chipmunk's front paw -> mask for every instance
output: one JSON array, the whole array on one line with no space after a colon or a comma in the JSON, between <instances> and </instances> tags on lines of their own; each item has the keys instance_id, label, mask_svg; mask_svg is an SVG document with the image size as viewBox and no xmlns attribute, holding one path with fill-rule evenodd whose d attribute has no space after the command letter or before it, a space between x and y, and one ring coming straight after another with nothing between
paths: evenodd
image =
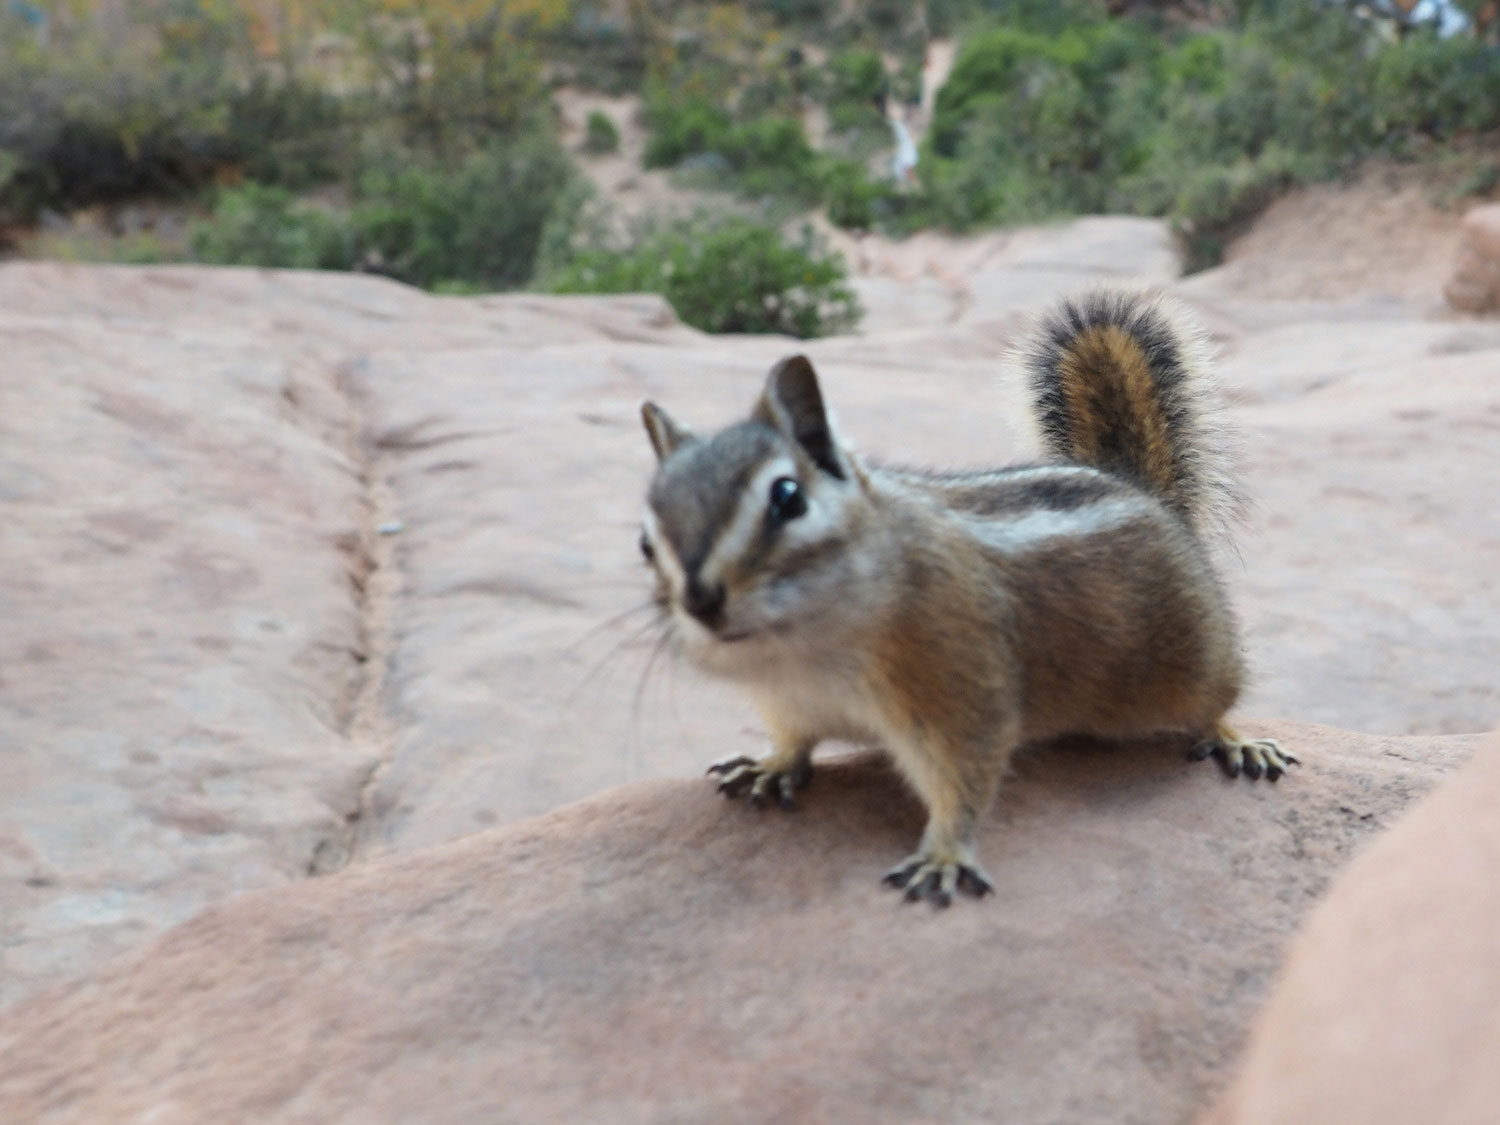
<instances>
[{"instance_id":1,"label":"chipmunk's front paw","mask_svg":"<svg viewBox=\"0 0 1500 1125\"><path fill-rule=\"evenodd\" d=\"M882 882L904 892L907 901L916 901L926 897L938 907L948 907L959 890L980 897L992 892L993 887L988 877L976 861L939 857L923 850L908 857L889 871Z\"/></svg>"},{"instance_id":2,"label":"chipmunk's front paw","mask_svg":"<svg viewBox=\"0 0 1500 1125\"><path fill-rule=\"evenodd\" d=\"M732 800L746 794L751 805L761 809L774 799L783 810L791 811L795 806L794 793L808 785L812 772L811 762L804 757L789 761L773 756L758 761L744 756L734 757L710 766L707 773L718 778L717 791Z\"/></svg>"},{"instance_id":3,"label":"chipmunk's front paw","mask_svg":"<svg viewBox=\"0 0 1500 1125\"><path fill-rule=\"evenodd\" d=\"M1257 780L1264 774L1268 781L1275 782L1293 765L1300 764L1299 759L1282 749L1275 739L1246 739L1216 735L1197 744L1190 753L1192 760L1199 761L1213 755L1230 777L1238 777L1242 773L1252 780Z\"/></svg>"}]
</instances>

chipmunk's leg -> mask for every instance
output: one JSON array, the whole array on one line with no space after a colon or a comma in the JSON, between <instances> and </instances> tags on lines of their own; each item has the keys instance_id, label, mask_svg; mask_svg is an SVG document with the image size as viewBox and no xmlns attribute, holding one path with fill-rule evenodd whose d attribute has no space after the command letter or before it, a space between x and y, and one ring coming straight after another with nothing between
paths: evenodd
<instances>
[{"instance_id":1,"label":"chipmunk's leg","mask_svg":"<svg viewBox=\"0 0 1500 1125\"><path fill-rule=\"evenodd\" d=\"M978 823L993 801L1013 748L1009 741L999 747L968 747L946 753L922 746L899 750L895 757L927 806L929 818L917 851L889 870L883 882L903 892L910 902L926 897L939 907L948 907L959 890L981 897L994 888L978 861L975 849Z\"/></svg>"},{"instance_id":2,"label":"chipmunk's leg","mask_svg":"<svg viewBox=\"0 0 1500 1125\"><path fill-rule=\"evenodd\" d=\"M732 799L746 794L752 806L763 807L773 798L784 810L791 811L795 806L794 792L808 786L812 772L811 755L819 739L800 732L773 712L762 709L774 746L773 753L760 759L737 755L709 766L708 774L718 778L717 791Z\"/></svg>"},{"instance_id":3,"label":"chipmunk's leg","mask_svg":"<svg viewBox=\"0 0 1500 1125\"><path fill-rule=\"evenodd\" d=\"M1242 772L1253 781L1265 774L1268 781L1275 782L1293 765L1300 764L1299 759L1282 749L1275 739L1245 739L1221 719L1207 737L1196 744L1189 754L1194 761L1201 761L1211 755L1216 758L1230 777L1238 777Z\"/></svg>"}]
</instances>

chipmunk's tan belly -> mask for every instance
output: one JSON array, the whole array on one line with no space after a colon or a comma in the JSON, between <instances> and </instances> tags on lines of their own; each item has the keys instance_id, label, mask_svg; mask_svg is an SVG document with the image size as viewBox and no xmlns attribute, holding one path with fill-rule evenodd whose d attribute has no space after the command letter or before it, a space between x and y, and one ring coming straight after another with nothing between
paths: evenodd
<instances>
[{"instance_id":1,"label":"chipmunk's tan belly","mask_svg":"<svg viewBox=\"0 0 1500 1125\"><path fill-rule=\"evenodd\" d=\"M759 684L750 689L760 713L783 728L817 740L837 739L866 744L882 741L881 719L866 690L855 680L841 671L802 669L800 675Z\"/></svg>"}]
</instances>

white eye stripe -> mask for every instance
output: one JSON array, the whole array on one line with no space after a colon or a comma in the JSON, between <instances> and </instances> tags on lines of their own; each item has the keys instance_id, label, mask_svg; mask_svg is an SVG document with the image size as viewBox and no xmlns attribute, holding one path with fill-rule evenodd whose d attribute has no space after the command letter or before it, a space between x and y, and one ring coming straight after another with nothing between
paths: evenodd
<instances>
[{"instance_id":1,"label":"white eye stripe","mask_svg":"<svg viewBox=\"0 0 1500 1125\"><path fill-rule=\"evenodd\" d=\"M797 478L796 463L789 457L775 457L760 467L741 494L733 517L719 536L700 570L705 581L715 581L726 566L743 555L761 526L767 506L771 484L781 477Z\"/></svg>"},{"instance_id":2,"label":"white eye stripe","mask_svg":"<svg viewBox=\"0 0 1500 1125\"><path fill-rule=\"evenodd\" d=\"M643 522L647 538L653 549L656 563L660 566L674 589L681 589L685 581L683 568L668 538L661 534L659 523L653 510L647 505L644 511Z\"/></svg>"}]
</instances>

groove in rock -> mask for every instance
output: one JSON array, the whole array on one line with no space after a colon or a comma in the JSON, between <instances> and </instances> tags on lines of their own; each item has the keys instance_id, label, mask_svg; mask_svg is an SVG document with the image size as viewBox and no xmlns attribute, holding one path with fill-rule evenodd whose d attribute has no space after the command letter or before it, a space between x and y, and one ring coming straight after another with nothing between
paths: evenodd
<instances>
[{"instance_id":1,"label":"groove in rock","mask_svg":"<svg viewBox=\"0 0 1500 1125\"><path fill-rule=\"evenodd\" d=\"M344 364L336 373L336 385L347 406L346 452L357 473L361 491L356 505L354 541L343 545L350 556L351 590L358 614L357 674L351 700L342 719L342 733L357 748L367 753L374 761L361 782L358 795L340 830L320 840L308 863L308 875L324 875L341 869L352 862L373 815L374 792L393 752L393 732L385 707L384 695L391 648L391 617L394 599L400 585L393 531L397 526L395 496L388 479L392 454L374 441L370 432L365 393L356 376L361 360Z\"/></svg>"}]
</instances>

